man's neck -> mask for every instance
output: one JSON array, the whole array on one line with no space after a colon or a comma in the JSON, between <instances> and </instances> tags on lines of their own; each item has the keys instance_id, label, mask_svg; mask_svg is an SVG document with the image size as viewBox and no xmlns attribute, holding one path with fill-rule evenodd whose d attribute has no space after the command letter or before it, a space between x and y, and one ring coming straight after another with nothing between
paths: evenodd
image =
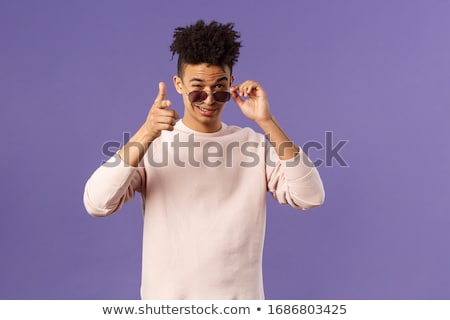
<instances>
[{"instance_id":1,"label":"man's neck","mask_svg":"<svg viewBox=\"0 0 450 320\"><path fill-rule=\"evenodd\" d=\"M188 119L185 116L182 120L184 125L190 129L198 132L205 133L211 133L218 132L222 128L222 124L221 121L214 121L214 123L206 123L208 124L196 122L192 122Z\"/></svg>"}]
</instances>

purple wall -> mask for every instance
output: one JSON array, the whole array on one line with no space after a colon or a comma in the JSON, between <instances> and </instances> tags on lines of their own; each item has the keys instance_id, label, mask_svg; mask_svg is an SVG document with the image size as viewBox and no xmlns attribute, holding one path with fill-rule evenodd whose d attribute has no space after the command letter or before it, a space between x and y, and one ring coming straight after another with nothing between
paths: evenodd
<instances>
[{"instance_id":1,"label":"purple wall","mask_svg":"<svg viewBox=\"0 0 450 320\"><path fill-rule=\"evenodd\" d=\"M0 299L138 299L139 295L142 220L139 200L135 199L118 214L105 219L92 219L84 210L81 198L85 181L102 160L101 145L109 140L121 140L122 132L134 132L142 122L156 94L158 81L170 82L176 68L168 49L174 28L195 22L199 18L234 22L241 33L244 47L235 74L237 81L253 79L262 83L268 91L272 109L287 132L300 145L312 140L325 144L325 131L333 132L333 145L348 139L340 154L350 166L342 167L337 162L319 167L327 193L326 204L303 214L269 200L264 266L266 297L270 299L450 299L450 205L450 156L447 124L450 112L450 2L444 0L402 1L229 1L221 5L207 1L0 1L0 72L1 134ZM243 117L233 103L229 103L223 119L228 123L257 128ZM174 101L174 108L181 112L181 100L170 86L167 96ZM311 152L312 159L324 158L324 150Z\"/></svg>"}]
</instances>

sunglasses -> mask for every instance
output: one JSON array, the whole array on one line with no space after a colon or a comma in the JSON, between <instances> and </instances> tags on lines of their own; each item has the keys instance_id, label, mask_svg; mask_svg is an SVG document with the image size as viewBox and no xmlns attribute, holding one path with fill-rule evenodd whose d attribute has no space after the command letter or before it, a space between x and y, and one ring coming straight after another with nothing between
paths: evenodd
<instances>
[{"instance_id":1,"label":"sunglasses","mask_svg":"<svg viewBox=\"0 0 450 320\"><path fill-rule=\"evenodd\" d=\"M196 90L188 93L188 97L191 103L200 103L207 99L209 94L205 91L200 90ZM219 103L224 103L230 100L231 95L230 92L226 91L215 91L217 92L212 92L212 95L215 101Z\"/></svg>"}]
</instances>

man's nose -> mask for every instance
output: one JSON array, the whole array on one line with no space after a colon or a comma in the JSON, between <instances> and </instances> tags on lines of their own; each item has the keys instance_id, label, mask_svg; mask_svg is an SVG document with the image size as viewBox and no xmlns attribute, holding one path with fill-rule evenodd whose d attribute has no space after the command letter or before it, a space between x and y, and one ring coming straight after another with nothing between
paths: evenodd
<instances>
[{"instance_id":1,"label":"man's nose","mask_svg":"<svg viewBox=\"0 0 450 320\"><path fill-rule=\"evenodd\" d=\"M205 104L209 105L213 105L215 102L213 95L213 93L214 92L210 91L205 90L205 91L208 95L207 97L204 101Z\"/></svg>"}]
</instances>

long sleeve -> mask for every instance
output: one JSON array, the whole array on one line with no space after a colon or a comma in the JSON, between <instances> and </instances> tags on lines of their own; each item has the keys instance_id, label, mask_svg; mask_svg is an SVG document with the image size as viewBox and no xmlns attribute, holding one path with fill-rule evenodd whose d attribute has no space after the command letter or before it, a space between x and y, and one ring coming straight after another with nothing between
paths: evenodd
<instances>
[{"instance_id":1,"label":"long sleeve","mask_svg":"<svg viewBox=\"0 0 450 320\"><path fill-rule=\"evenodd\" d=\"M266 167L267 189L280 204L289 204L294 208L303 210L318 206L324 202L325 194L321 178L316 168L306 154L302 150L295 158L288 160L280 160L273 149L274 148L270 148L270 158L266 160Z\"/></svg>"},{"instance_id":2,"label":"long sleeve","mask_svg":"<svg viewBox=\"0 0 450 320\"><path fill-rule=\"evenodd\" d=\"M101 217L109 215L117 211L122 207L124 203L132 199L136 191L142 193L145 186L145 172L143 167L134 167L128 166L122 161L118 155L115 155L95 171L88 180L85 186L83 198L85 207L89 214L97 217Z\"/></svg>"}]
</instances>

